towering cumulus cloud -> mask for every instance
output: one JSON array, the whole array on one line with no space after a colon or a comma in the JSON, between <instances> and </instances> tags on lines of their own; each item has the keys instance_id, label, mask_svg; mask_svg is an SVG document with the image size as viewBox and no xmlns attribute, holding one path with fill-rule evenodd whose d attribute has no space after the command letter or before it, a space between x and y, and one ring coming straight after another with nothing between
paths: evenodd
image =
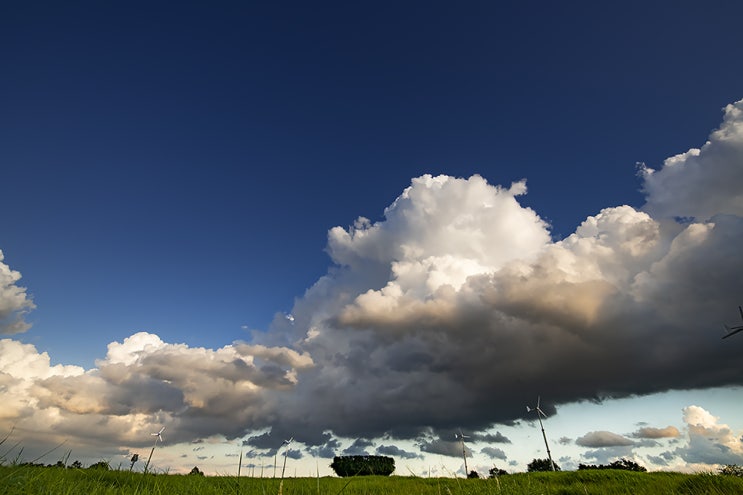
<instances>
[{"instance_id":1,"label":"towering cumulus cloud","mask_svg":"<svg viewBox=\"0 0 743 495\"><path fill-rule=\"evenodd\" d=\"M50 366L47 355L8 339L1 341L0 376L10 407L2 408L2 427L16 424L30 432L52 428L58 434L134 445L150 439L143 429L153 422L174 424L172 441L197 439L220 433L230 438L270 427L273 439L293 437L319 452L334 444L330 434L358 438L418 438L421 446L434 445L428 429L466 425L472 430L522 417L522 406L547 389L556 404L587 399L743 383L737 348L720 344L719 322L734 315L743 295L743 100L725 108L724 122L702 147L668 159L658 171L645 167L641 172L647 203L641 208L613 204L589 217L566 239L551 241L548 224L517 200L527 191L525 180L500 188L479 177L416 177L376 223L360 217L351 227L330 229L327 249L334 266L295 302L291 319L277 317L269 332L256 334L250 344L236 343L214 350L164 342L155 335L142 333L109 345L108 354L91 370ZM4 334L24 330L23 313L33 306L17 283L19 275L0 263L0 319ZM248 442L261 449L267 436L255 435Z\"/></svg>"},{"instance_id":2,"label":"towering cumulus cloud","mask_svg":"<svg viewBox=\"0 0 743 495\"><path fill-rule=\"evenodd\" d=\"M551 243L547 226L535 212L518 204L517 197L527 191L523 181L506 189L490 185L482 178L418 177L385 212L385 220L374 223L361 217L348 229L337 227L329 231L328 252L337 266L311 288L293 310L294 322L277 325L286 342L311 355L316 365L301 376L298 390L282 399L288 404L279 424L291 431L331 429L339 434L415 436L426 427L483 426L520 417L523 404L545 389L556 402L743 383L735 350L721 345L717 330L724 315L733 315L743 291L741 246L743 242L743 101L726 107L723 124L702 148L668 159L660 170L642 169L647 204L639 210L626 205L611 206L586 219L570 237Z\"/></svg>"}]
</instances>

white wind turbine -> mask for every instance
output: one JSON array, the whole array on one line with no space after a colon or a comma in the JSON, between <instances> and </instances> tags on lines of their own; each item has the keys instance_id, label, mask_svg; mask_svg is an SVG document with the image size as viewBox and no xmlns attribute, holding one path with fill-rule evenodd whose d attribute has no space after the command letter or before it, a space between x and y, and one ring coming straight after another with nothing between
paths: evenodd
<instances>
[{"instance_id":1,"label":"white wind turbine","mask_svg":"<svg viewBox=\"0 0 743 495\"><path fill-rule=\"evenodd\" d=\"M144 473L146 474L151 458L153 454L158 441L163 442L162 434L165 428L165 426L163 426L159 431L155 433L151 433L151 436L155 436L155 442L152 448L150 453L146 464L144 469Z\"/></svg>"},{"instance_id":2,"label":"white wind turbine","mask_svg":"<svg viewBox=\"0 0 743 495\"><path fill-rule=\"evenodd\" d=\"M551 454L547 440L545 432L542 421L542 417L547 418L547 415L541 410L540 405L540 398L538 395L537 405L533 408L526 406L527 412L536 411L546 448L552 471L555 471L555 465L552 459Z\"/></svg>"},{"instance_id":3,"label":"white wind turbine","mask_svg":"<svg viewBox=\"0 0 743 495\"><path fill-rule=\"evenodd\" d=\"M158 439L161 443L163 441L162 436L162 432L164 431L165 427L164 425L159 431L155 433L151 433L151 436L155 436L157 437L155 440L155 444L156 446Z\"/></svg>"},{"instance_id":4,"label":"white wind turbine","mask_svg":"<svg viewBox=\"0 0 743 495\"><path fill-rule=\"evenodd\" d=\"M284 454L284 460L282 470L281 479L283 480L284 476L287 458L289 447L289 445L293 442L294 438L292 437L288 440L284 440L282 444L282 446L286 446Z\"/></svg>"},{"instance_id":5,"label":"white wind turbine","mask_svg":"<svg viewBox=\"0 0 743 495\"><path fill-rule=\"evenodd\" d=\"M459 434L455 433L455 439L459 439L461 443L463 459L464 461L465 475L465 479L469 474L466 458L466 451L464 441L465 438L471 438L468 436L464 435L460 428Z\"/></svg>"}]
</instances>

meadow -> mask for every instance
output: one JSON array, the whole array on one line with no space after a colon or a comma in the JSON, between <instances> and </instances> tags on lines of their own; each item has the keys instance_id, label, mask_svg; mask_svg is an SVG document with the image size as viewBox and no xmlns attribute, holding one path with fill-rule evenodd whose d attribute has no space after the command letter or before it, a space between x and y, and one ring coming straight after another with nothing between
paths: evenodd
<instances>
[{"instance_id":1,"label":"meadow","mask_svg":"<svg viewBox=\"0 0 743 495\"><path fill-rule=\"evenodd\" d=\"M346 478L327 477L317 478L290 478L284 479L223 476L203 476L160 474L146 474L115 470L73 469L12 465L0 467L0 493L9 495L24 494L147 495L151 494L206 495L368 495L379 494L402 495L465 495L515 495L622 494L645 495L680 494L743 494L743 478L716 474L688 474L659 472L643 473L616 470L524 473L507 475L492 479L425 478L392 476L388 477L375 476Z\"/></svg>"}]
</instances>

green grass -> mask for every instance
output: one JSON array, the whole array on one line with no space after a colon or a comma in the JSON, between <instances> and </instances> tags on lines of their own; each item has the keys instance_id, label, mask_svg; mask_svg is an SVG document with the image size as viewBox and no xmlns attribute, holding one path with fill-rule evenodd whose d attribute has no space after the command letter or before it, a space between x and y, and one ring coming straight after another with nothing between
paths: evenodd
<instances>
[{"instance_id":1,"label":"green grass","mask_svg":"<svg viewBox=\"0 0 743 495\"><path fill-rule=\"evenodd\" d=\"M278 495L281 488L281 495L366 495L379 494L402 495L560 495L581 494L612 495L616 494L637 495L692 494L718 495L743 493L743 478L708 474L646 473L607 470L548 473L523 473L504 476L497 479L468 479L395 477L321 478L291 478L281 481L277 479L220 476L214 477L136 473L87 469L46 468L45 467L21 466L0 466L0 493L9 495L24 494L70 494L96 495L109 494L146 495L152 494L203 495Z\"/></svg>"}]
</instances>

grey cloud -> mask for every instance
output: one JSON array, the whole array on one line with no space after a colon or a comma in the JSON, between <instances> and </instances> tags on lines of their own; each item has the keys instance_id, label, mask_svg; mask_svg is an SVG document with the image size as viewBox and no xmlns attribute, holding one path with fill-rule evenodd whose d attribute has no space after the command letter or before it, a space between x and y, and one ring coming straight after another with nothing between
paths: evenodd
<instances>
[{"instance_id":1,"label":"grey cloud","mask_svg":"<svg viewBox=\"0 0 743 495\"><path fill-rule=\"evenodd\" d=\"M453 457L462 457L462 447L460 442L437 439L431 439L429 440L422 440L419 444L420 449L424 452L443 455ZM465 446L465 451L468 456L472 456L472 452L469 447Z\"/></svg>"},{"instance_id":2,"label":"grey cloud","mask_svg":"<svg viewBox=\"0 0 743 495\"><path fill-rule=\"evenodd\" d=\"M308 448L308 453L314 457L327 458L332 458L337 455L337 453L341 447L341 443L335 438L330 439L323 445Z\"/></svg>"},{"instance_id":3,"label":"grey cloud","mask_svg":"<svg viewBox=\"0 0 743 495\"><path fill-rule=\"evenodd\" d=\"M484 447L480 452L486 455L492 459L496 459L507 460L507 454L502 450L497 448L489 447Z\"/></svg>"},{"instance_id":4,"label":"grey cloud","mask_svg":"<svg viewBox=\"0 0 743 495\"><path fill-rule=\"evenodd\" d=\"M678 457L672 452L663 452L657 456L649 455L647 457L650 462L655 465L660 466L669 466L672 461Z\"/></svg>"},{"instance_id":5,"label":"grey cloud","mask_svg":"<svg viewBox=\"0 0 743 495\"><path fill-rule=\"evenodd\" d=\"M511 440L499 432L494 433L496 434L489 433L483 434L474 433L471 437L471 442L486 443L511 443Z\"/></svg>"},{"instance_id":6,"label":"grey cloud","mask_svg":"<svg viewBox=\"0 0 743 495\"><path fill-rule=\"evenodd\" d=\"M563 471L572 471L577 470L577 465L573 458L566 456L561 456L557 461L558 464Z\"/></svg>"},{"instance_id":7,"label":"grey cloud","mask_svg":"<svg viewBox=\"0 0 743 495\"><path fill-rule=\"evenodd\" d=\"M599 464L608 464L615 460L623 458L629 459L633 458L633 446L618 446L616 447L606 447L584 452L583 457L591 460L587 462Z\"/></svg>"},{"instance_id":8,"label":"grey cloud","mask_svg":"<svg viewBox=\"0 0 743 495\"><path fill-rule=\"evenodd\" d=\"M374 446L374 442L364 439L357 439L349 446L343 450L343 454L348 455L369 455L368 449Z\"/></svg>"},{"instance_id":9,"label":"grey cloud","mask_svg":"<svg viewBox=\"0 0 743 495\"><path fill-rule=\"evenodd\" d=\"M383 455L399 457L405 459L409 459L422 458L422 455L413 452L409 452L399 448L393 445L382 445L376 448L376 454Z\"/></svg>"},{"instance_id":10,"label":"grey cloud","mask_svg":"<svg viewBox=\"0 0 743 495\"><path fill-rule=\"evenodd\" d=\"M592 448L603 447L611 447L630 446L635 444L635 442L620 435L607 431L594 431L588 433L577 439L575 443L580 446Z\"/></svg>"},{"instance_id":11,"label":"grey cloud","mask_svg":"<svg viewBox=\"0 0 743 495\"><path fill-rule=\"evenodd\" d=\"M283 440L280 440L281 437L279 435L278 439L269 433L265 433L255 436L251 436L243 442L243 445L247 445L255 447L259 449L269 450L276 451L281 447Z\"/></svg>"},{"instance_id":12,"label":"grey cloud","mask_svg":"<svg viewBox=\"0 0 743 495\"><path fill-rule=\"evenodd\" d=\"M296 460L304 458L303 457L303 455L300 449L289 449L286 455L287 455L288 458Z\"/></svg>"}]
</instances>

